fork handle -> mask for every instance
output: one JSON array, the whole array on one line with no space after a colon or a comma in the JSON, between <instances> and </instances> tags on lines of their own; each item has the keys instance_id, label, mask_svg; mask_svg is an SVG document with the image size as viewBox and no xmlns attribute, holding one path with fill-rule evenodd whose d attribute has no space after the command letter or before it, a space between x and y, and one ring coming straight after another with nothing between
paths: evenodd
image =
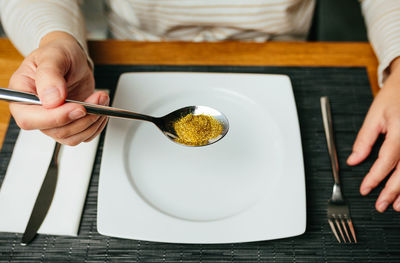
<instances>
[{"instance_id":1,"label":"fork handle","mask_svg":"<svg viewBox=\"0 0 400 263\"><path fill-rule=\"evenodd\" d=\"M339 169L337 153L335 144L334 139L333 127L332 122L332 118L329 100L328 97L325 96L320 98L322 114L323 121L326 138L331 164L335 184L340 184L339 175Z\"/></svg>"}]
</instances>

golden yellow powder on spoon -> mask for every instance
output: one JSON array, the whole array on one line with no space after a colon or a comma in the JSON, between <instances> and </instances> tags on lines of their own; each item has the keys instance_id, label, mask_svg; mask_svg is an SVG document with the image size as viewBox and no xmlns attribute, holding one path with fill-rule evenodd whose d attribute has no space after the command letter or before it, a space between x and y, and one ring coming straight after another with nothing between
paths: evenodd
<instances>
[{"instance_id":1,"label":"golden yellow powder on spoon","mask_svg":"<svg viewBox=\"0 0 400 263\"><path fill-rule=\"evenodd\" d=\"M183 144L194 146L198 146L207 145L208 141L217 137L223 132L223 128L220 122L213 117L209 115L197 115L189 114L176 121L173 126L178 136L176 141Z\"/></svg>"}]
</instances>

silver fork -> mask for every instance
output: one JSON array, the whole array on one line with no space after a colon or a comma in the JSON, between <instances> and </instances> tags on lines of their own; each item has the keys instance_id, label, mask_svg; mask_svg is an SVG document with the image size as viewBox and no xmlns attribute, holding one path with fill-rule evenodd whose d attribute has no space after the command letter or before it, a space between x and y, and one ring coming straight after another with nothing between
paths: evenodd
<instances>
[{"instance_id":1,"label":"silver fork","mask_svg":"<svg viewBox=\"0 0 400 263\"><path fill-rule=\"evenodd\" d=\"M325 96L320 98L323 121L329 154L333 173L334 183L333 190L331 198L328 202L328 207L327 211L328 221L332 231L339 243L343 242L348 243L357 242L355 232L350 215L349 208L342 195L339 177L339 170L338 159L334 140L332 119L329 101L328 97ZM350 237L349 232L351 233L352 239ZM340 237L338 234L339 231Z\"/></svg>"}]
</instances>

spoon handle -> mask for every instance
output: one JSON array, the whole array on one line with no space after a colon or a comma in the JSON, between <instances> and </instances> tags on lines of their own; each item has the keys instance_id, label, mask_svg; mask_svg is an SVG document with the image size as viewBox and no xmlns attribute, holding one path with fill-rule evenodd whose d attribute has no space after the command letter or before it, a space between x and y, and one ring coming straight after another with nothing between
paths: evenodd
<instances>
[{"instance_id":1,"label":"spoon handle","mask_svg":"<svg viewBox=\"0 0 400 263\"><path fill-rule=\"evenodd\" d=\"M16 102L24 103L29 104L41 105L40 101L34 94L17 91L9 89L1 88L0 89L0 99L5 101Z\"/></svg>"},{"instance_id":2,"label":"spoon handle","mask_svg":"<svg viewBox=\"0 0 400 263\"><path fill-rule=\"evenodd\" d=\"M122 118L143 120L153 122L155 122L157 118L150 116L129 111L121 109L105 106L87 103L78 101L70 100L65 100L65 102L76 103L82 105L86 110L88 114L103 115L113 117L117 117ZM36 95L30 93L22 92L10 89L0 88L0 100L3 100L13 102L17 102L27 104L42 105L39 99Z\"/></svg>"}]
</instances>

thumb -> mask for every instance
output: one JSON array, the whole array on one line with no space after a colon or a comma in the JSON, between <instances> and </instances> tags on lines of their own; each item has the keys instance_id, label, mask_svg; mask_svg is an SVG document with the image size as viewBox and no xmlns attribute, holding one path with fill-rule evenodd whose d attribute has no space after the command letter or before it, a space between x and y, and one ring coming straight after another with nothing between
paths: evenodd
<instances>
[{"instance_id":1,"label":"thumb","mask_svg":"<svg viewBox=\"0 0 400 263\"><path fill-rule=\"evenodd\" d=\"M42 60L37 64L37 68L35 77L35 81L37 93L40 100L45 108L53 108L63 104L64 100L66 99L67 93L66 81L64 76L67 71L66 66L65 58L61 56L47 57L48 58Z\"/></svg>"}]
</instances>

